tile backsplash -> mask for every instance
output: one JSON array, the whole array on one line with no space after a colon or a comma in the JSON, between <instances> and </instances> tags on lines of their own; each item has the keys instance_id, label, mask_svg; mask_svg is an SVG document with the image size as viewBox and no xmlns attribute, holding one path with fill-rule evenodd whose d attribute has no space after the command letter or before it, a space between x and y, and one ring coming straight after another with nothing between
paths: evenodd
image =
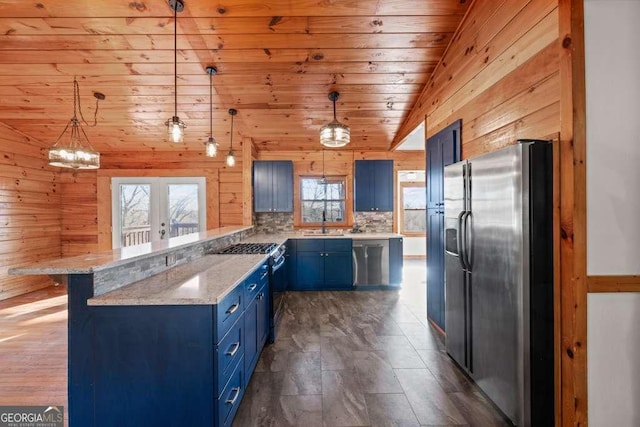
<instances>
[{"instance_id":1,"label":"tile backsplash","mask_svg":"<svg viewBox=\"0 0 640 427\"><path fill-rule=\"evenodd\" d=\"M254 230L258 233L269 233L292 232L294 228L293 221L293 213L254 213Z\"/></svg>"},{"instance_id":2,"label":"tile backsplash","mask_svg":"<svg viewBox=\"0 0 640 427\"><path fill-rule=\"evenodd\" d=\"M354 212L354 227L358 227L364 232L389 233L393 232L393 212Z\"/></svg>"}]
</instances>

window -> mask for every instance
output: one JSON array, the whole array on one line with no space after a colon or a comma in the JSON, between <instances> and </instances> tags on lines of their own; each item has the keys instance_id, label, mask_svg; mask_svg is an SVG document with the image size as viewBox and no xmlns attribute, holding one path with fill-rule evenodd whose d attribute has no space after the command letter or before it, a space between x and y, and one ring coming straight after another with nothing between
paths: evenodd
<instances>
[{"instance_id":1,"label":"window","mask_svg":"<svg viewBox=\"0 0 640 427\"><path fill-rule=\"evenodd\" d=\"M346 177L326 177L324 180L320 177L300 177L300 200L301 224L306 225L318 225L322 223L323 219L323 212L325 213L326 223L329 225L342 225L346 224Z\"/></svg>"},{"instance_id":2,"label":"window","mask_svg":"<svg viewBox=\"0 0 640 427\"><path fill-rule=\"evenodd\" d=\"M112 244L114 248L130 246L173 237L204 231L206 226L205 178L199 177L183 178L139 177L135 178L112 178Z\"/></svg>"},{"instance_id":3,"label":"window","mask_svg":"<svg viewBox=\"0 0 640 427\"><path fill-rule=\"evenodd\" d=\"M424 182L401 182L400 225L401 233L408 236L426 236L426 188Z\"/></svg>"}]
</instances>

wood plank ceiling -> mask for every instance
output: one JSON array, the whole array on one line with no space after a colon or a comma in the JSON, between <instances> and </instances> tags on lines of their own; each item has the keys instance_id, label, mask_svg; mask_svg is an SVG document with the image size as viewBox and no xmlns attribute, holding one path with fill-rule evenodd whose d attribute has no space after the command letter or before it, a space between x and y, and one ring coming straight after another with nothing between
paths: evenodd
<instances>
[{"instance_id":1,"label":"wood plank ceiling","mask_svg":"<svg viewBox=\"0 0 640 427\"><path fill-rule=\"evenodd\" d=\"M237 108L235 142L241 137L252 137L259 150L317 150L319 128L332 120L332 105L326 95L334 89L341 93L337 108L338 119L351 127L353 149L386 151L446 49L470 2L457 0L184 0L185 10L178 14L178 114L187 124L185 144L172 144L166 141L164 122L173 115L173 30L173 11L166 0L117 1L55 0L0 0L0 121L47 146L53 143L72 115L73 76L79 79L84 117L92 119L95 100L92 95L96 90L107 95L100 105L97 128L85 128L94 147L97 151L202 150L209 133L209 78L204 69L211 64L219 69L214 78L214 135L223 149L229 146L229 107Z\"/></svg>"}]
</instances>

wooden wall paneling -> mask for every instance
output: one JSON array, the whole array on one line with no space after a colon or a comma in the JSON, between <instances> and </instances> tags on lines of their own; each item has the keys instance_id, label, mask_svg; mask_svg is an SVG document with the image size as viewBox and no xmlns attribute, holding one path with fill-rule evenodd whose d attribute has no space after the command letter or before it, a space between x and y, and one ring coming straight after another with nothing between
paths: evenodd
<instances>
[{"instance_id":1,"label":"wooden wall paneling","mask_svg":"<svg viewBox=\"0 0 640 427\"><path fill-rule=\"evenodd\" d=\"M562 380L562 425L588 425L587 402L587 293L586 260L586 117L584 34L584 0L559 0L560 69L561 87L560 112L561 121L560 144L560 212L561 242L560 248L561 272L561 308L562 348L561 370Z\"/></svg>"},{"instance_id":2,"label":"wooden wall paneling","mask_svg":"<svg viewBox=\"0 0 640 427\"><path fill-rule=\"evenodd\" d=\"M97 175L95 171L75 171L64 170L60 171L61 179L61 200L62 222L63 226L61 240L63 256L71 256L98 251L99 234L98 223Z\"/></svg>"},{"instance_id":3,"label":"wooden wall paneling","mask_svg":"<svg viewBox=\"0 0 640 427\"><path fill-rule=\"evenodd\" d=\"M436 126L430 128L428 137L459 117L451 118L447 123L442 116L448 117L452 113L501 79L507 74L539 51L541 47L553 42L557 37L557 15L554 19L553 11L557 4L555 0L544 0L533 2L520 1L515 4L498 2L483 1L475 2L453 41L416 104L394 139L394 147L423 119L425 114L435 115L431 122Z\"/></svg>"},{"instance_id":4,"label":"wooden wall paneling","mask_svg":"<svg viewBox=\"0 0 640 427\"><path fill-rule=\"evenodd\" d=\"M112 249L112 203L111 180L111 176L101 175L97 174L96 183L97 222L98 242L97 251L107 251Z\"/></svg>"},{"instance_id":5,"label":"wooden wall paneling","mask_svg":"<svg viewBox=\"0 0 640 427\"><path fill-rule=\"evenodd\" d=\"M242 225L252 225L253 221L252 174L252 167L255 150L251 138L244 137L242 141L242 180L243 184L242 197L242 204L243 212Z\"/></svg>"},{"instance_id":6,"label":"wooden wall paneling","mask_svg":"<svg viewBox=\"0 0 640 427\"><path fill-rule=\"evenodd\" d=\"M206 174L207 197L207 229L211 229L220 227L220 186L219 169L213 169Z\"/></svg>"},{"instance_id":7,"label":"wooden wall paneling","mask_svg":"<svg viewBox=\"0 0 640 427\"><path fill-rule=\"evenodd\" d=\"M634 275L621 275L617 276L587 276L588 292L598 293L603 292L609 293L612 292L640 292L640 276Z\"/></svg>"},{"instance_id":8,"label":"wooden wall paneling","mask_svg":"<svg viewBox=\"0 0 640 427\"><path fill-rule=\"evenodd\" d=\"M0 124L0 222L2 226L0 233L0 300L50 286L54 283L50 278L43 276L9 276L7 270L11 267L40 260L59 257L61 253L62 217L61 210L60 179L57 170L48 166L45 154L41 148L43 144Z\"/></svg>"}]
</instances>

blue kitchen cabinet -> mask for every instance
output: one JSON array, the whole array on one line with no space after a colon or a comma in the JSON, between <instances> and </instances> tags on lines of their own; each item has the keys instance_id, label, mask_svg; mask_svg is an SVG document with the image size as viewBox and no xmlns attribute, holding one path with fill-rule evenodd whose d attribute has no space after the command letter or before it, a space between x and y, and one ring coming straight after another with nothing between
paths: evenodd
<instances>
[{"instance_id":1,"label":"blue kitchen cabinet","mask_svg":"<svg viewBox=\"0 0 640 427\"><path fill-rule=\"evenodd\" d=\"M444 250L444 167L460 160L461 134L461 121L458 120L428 139L426 149L427 221L427 312L428 318L441 328L445 330L444 308L445 304L444 283L445 279Z\"/></svg>"},{"instance_id":2,"label":"blue kitchen cabinet","mask_svg":"<svg viewBox=\"0 0 640 427\"><path fill-rule=\"evenodd\" d=\"M293 212L293 161L253 161L253 176L254 212Z\"/></svg>"},{"instance_id":3,"label":"blue kitchen cabinet","mask_svg":"<svg viewBox=\"0 0 640 427\"><path fill-rule=\"evenodd\" d=\"M188 425L231 426L269 332L268 279L266 263L258 268L215 305L125 306L84 306L90 319L90 347L82 362L87 378L71 377L70 382L87 381L92 385L92 392L88 397L92 413L74 414L73 424L130 426L151 425Z\"/></svg>"},{"instance_id":4,"label":"blue kitchen cabinet","mask_svg":"<svg viewBox=\"0 0 640 427\"><path fill-rule=\"evenodd\" d=\"M392 212L394 207L393 198L394 193L393 188L394 179L393 174L393 160L355 160L354 183L354 209L359 212L370 211L375 211Z\"/></svg>"},{"instance_id":5,"label":"blue kitchen cabinet","mask_svg":"<svg viewBox=\"0 0 640 427\"><path fill-rule=\"evenodd\" d=\"M245 280L243 285L244 293L243 293L246 306L244 314L244 327L245 331L244 344L245 357L244 358L244 366L245 372L249 373L253 372L257 363L260 352L266 341L266 337L269 332L268 315L268 265L264 264L253 273ZM248 384L251 375L246 375L245 378Z\"/></svg>"},{"instance_id":6,"label":"blue kitchen cabinet","mask_svg":"<svg viewBox=\"0 0 640 427\"><path fill-rule=\"evenodd\" d=\"M389 238L389 281L390 285L400 286L402 282L403 258L403 238Z\"/></svg>"},{"instance_id":7,"label":"blue kitchen cabinet","mask_svg":"<svg viewBox=\"0 0 640 427\"><path fill-rule=\"evenodd\" d=\"M297 274L296 283L292 286L292 290L317 290L322 289L324 282L324 276L325 260L322 252L317 252L297 251Z\"/></svg>"},{"instance_id":8,"label":"blue kitchen cabinet","mask_svg":"<svg viewBox=\"0 0 640 427\"><path fill-rule=\"evenodd\" d=\"M293 290L309 290L352 289L353 283L352 239L328 239L317 238L313 239L296 239L296 280L289 289Z\"/></svg>"}]
</instances>

